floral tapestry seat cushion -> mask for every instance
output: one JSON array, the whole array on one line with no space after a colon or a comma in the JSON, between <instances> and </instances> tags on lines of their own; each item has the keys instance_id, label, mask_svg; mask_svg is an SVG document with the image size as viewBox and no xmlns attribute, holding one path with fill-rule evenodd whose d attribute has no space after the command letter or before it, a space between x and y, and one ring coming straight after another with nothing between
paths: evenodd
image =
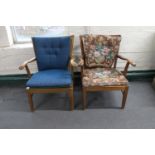
<instances>
[{"instance_id":1,"label":"floral tapestry seat cushion","mask_svg":"<svg viewBox=\"0 0 155 155\"><path fill-rule=\"evenodd\" d=\"M128 83L127 79L126 79L122 73L117 70L113 68L112 69L100 68L94 68L92 69L84 69L83 74L83 78L82 80L83 86L87 87L90 86L102 86L119 85L127 85Z\"/></svg>"},{"instance_id":2,"label":"floral tapestry seat cushion","mask_svg":"<svg viewBox=\"0 0 155 155\"><path fill-rule=\"evenodd\" d=\"M121 36L119 35L84 35L82 38L84 51L83 52L85 62L85 66L89 68L90 67L104 67L108 68L112 67L115 57L118 53L121 40Z\"/></svg>"}]
</instances>

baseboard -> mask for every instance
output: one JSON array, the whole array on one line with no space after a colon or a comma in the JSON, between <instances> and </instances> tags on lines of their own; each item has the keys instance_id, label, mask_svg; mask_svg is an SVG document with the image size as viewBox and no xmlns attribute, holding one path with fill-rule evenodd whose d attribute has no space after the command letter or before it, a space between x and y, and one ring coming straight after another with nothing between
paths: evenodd
<instances>
[{"instance_id":1,"label":"baseboard","mask_svg":"<svg viewBox=\"0 0 155 155\"><path fill-rule=\"evenodd\" d=\"M18 74L14 75L0 75L0 85L12 85L25 84L28 79L28 76L25 74ZM141 80L152 79L154 76L155 78L155 70L142 70L144 71L138 70L134 70L136 71L128 71L127 77L129 81L137 80ZM80 81L81 76L80 72L75 72L74 74L74 78L75 84L80 83L81 79Z\"/></svg>"},{"instance_id":2,"label":"baseboard","mask_svg":"<svg viewBox=\"0 0 155 155\"><path fill-rule=\"evenodd\" d=\"M128 71L128 72L127 76L128 80L134 80L141 79L139 80L144 79L150 79L154 77L155 77L155 70L136 70L134 71Z\"/></svg>"},{"instance_id":3,"label":"baseboard","mask_svg":"<svg viewBox=\"0 0 155 155\"><path fill-rule=\"evenodd\" d=\"M14 85L25 84L28 79L29 79L27 75L25 74L15 74L13 75L0 75L0 83L1 87L3 84L4 86L7 85L12 85L10 86Z\"/></svg>"}]
</instances>

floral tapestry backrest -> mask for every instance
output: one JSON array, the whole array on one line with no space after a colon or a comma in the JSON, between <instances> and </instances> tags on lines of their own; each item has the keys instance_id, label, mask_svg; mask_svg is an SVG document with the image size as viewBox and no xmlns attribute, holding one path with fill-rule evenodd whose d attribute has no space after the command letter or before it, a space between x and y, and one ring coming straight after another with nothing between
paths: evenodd
<instances>
[{"instance_id":1,"label":"floral tapestry backrest","mask_svg":"<svg viewBox=\"0 0 155 155\"><path fill-rule=\"evenodd\" d=\"M94 67L98 67L111 68L114 62L115 58L115 57L118 53L119 52L119 48L121 40L121 36L119 35L83 35L82 38L83 50L83 54L85 63L85 67L89 68Z\"/></svg>"}]
</instances>

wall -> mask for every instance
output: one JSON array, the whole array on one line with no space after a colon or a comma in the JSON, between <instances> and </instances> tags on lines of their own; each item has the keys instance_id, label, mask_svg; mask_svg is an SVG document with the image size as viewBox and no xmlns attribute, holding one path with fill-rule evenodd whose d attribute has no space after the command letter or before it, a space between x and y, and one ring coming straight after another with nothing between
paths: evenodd
<instances>
[{"instance_id":1,"label":"wall","mask_svg":"<svg viewBox=\"0 0 155 155\"><path fill-rule=\"evenodd\" d=\"M130 70L146 70L155 69L155 27L118 27L112 26L104 27L106 26L100 27L97 26L93 27L76 26L72 27L66 27L66 30L68 34L73 33L76 35L75 40L75 54L78 55L80 54L79 39L78 35L81 34L87 33L104 34L121 34L122 36L122 40L120 50L120 54L127 57L132 59L133 60L137 63L137 67L136 68L130 67ZM18 70L18 66L25 60L30 58L34 56L33 47L32 49L32 44L26 44L12 45L11 41L10 40L8 47L0 47L0 75L17 74L22 74L26 72L24 71L20 71ZM1 39L4 40L6 39L6 35L4 27L2 32L2 25L0 28L0 42L1 44ZM124 65L124 62L120 61L119 60L118 67L119 69L123 69ZM32 72L38 71L35 63L30 66L32 68Z\"/></svg>"},{"instance_id":2,"label":"wall","mask_svg":"<svg viewBox=\"0 0 155 155\"><path fill-rule=\"evenodd\" d=\"M12 39L10 27L6 26L0 26L0 47L5 47L9 46L13 44L13 39Z\"/></svg>"}]
</instances>

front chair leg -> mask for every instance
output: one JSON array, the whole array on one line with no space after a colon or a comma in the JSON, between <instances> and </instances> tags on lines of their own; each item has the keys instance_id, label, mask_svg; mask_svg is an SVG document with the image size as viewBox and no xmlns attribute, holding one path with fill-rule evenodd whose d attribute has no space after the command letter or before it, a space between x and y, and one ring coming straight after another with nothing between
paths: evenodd
<instances>
[{"instance_id":1,"label":"front chair leg","mask_svg":"<svg viewBox=\"0 0 155 155\"><path fill-rule=\"evenodd\" d=\"M31 112L34 112L33 99L32 100L33 95L34 94L32 94L28 92L27 91L28 98L30 109Z\"/></svg>"},{"instance_id":2,"label":"front chair leg","mask_svg":"<svg viewBox=\"0 0 155 155\"><path fill-rule=\"evenodd\" d=\"M69 93L70 105L70 111L73 111L74 109L74 99L73 88L69 88L68 95Z\"/></svg>"},{"instance_id":3,"label":"front chair leg","mask_svg":"<svg viewBox=\"0 0 155 155\"><path fill-rule=\"evenodd\" d=\"M86 101L86 90L83 86L82 90L83 102L83 110L85 110L87 106Z\"/></svg>"},{"instance_id":4,"label":"front chair leg","mask_svg":"<svg viewBox=\"0 0 155 155\"><path fill-rule=\"evenodd\" d=\"M125 107L125 105L128 93L128 85L123 92L122 91L123 96L121 109L124 109Z\"/></svg>"}]
</instances>

